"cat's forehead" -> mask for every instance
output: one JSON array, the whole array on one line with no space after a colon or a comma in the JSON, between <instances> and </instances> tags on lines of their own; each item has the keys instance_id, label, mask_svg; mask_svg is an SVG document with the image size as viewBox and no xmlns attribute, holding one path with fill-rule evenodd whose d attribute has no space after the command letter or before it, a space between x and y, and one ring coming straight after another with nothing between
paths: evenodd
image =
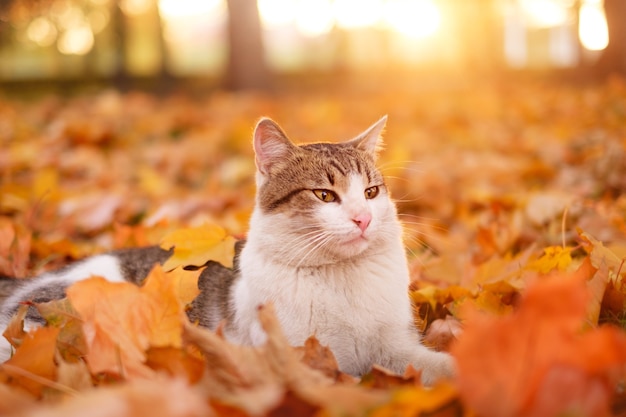
<instances>
[{"instance_id":1,"label":"cat's forehead","mask_svg":"<svg viewBox=\"0 0 626 417\"><path fill-rule=\"evenodd\" d=\"M372 181L379 175L372 157L365 152L343 143L313 143L299 146L303 154L303 160L308 163L312 175L338 180L351 176L351 174L361 174L367 177L368 181Z\"/></svg>"}]
</instances>

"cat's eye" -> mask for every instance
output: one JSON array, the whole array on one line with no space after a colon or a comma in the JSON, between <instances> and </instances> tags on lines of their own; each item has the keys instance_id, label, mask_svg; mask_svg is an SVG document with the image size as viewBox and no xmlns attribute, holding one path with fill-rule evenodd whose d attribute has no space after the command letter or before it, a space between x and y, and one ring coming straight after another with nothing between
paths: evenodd
<instances>
[{"instance_id":1,"label":"cat's eye","mask_svg":"<svg viewBox=\"0 0 626 417\"><path fill-rule=\"evenodd\" d=\"M333 191L322 189L314 189L313 192L317 198L324 202L331 202L336 201L337 197L337 196Z\"/></svg>"},{"instance_id":2,"label":"cat's eye","mask_svg":"<svg viewBox=\"0 0 626 417\"><path fill-rule=\"evenodd\" d=\"M379 193L379 188L378 186L374 186L366 189L364 193L367 200L368 199L372 199L376 197Z\"/></svg>"}]
</instances>

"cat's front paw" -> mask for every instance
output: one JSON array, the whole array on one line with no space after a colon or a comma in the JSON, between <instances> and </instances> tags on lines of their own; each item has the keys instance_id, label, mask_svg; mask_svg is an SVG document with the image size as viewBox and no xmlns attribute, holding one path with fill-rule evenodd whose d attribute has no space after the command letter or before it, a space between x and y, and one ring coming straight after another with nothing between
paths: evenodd
<instances>
[{"instance_id":1,"label":"cat's front paw","mask_svg":"<svg viewBox=\"0 0 626 417\"><path fill-rule=\"evenodd\" d=\"M435 382L441 379L452 379L456 374L456 364L454 358L449 354L442 352L431 352L427 365L422 368L421 379L424 386L431 386L435 384Z\"/></svg>"}]
</instances>

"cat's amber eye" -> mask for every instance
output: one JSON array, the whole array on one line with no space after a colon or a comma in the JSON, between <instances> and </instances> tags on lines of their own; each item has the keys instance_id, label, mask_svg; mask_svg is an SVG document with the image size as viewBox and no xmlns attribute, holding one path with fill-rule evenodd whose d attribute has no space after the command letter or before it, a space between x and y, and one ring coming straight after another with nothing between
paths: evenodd
<instances>
[{"instance_id":1,"label":"cat's amber eye","mask_svg":"<svg viewBox=\"0 0 626 417\"><path fill-rule=\"evenodd\" d=\"M364 193L367 200L368 199L372 199L376 197L379 193L379 188L378 186L374 186L366 189Z\"/></svg>"},{"instance_id":2,"label":"cat's amber eye","mask_svg":"<svg viewBox=\"0 0 626 417\"><path fill-rule=\"evenodd\" d=\"M317 198L324 202L331 202L336 201L337 197L335 193L333 191L321 189L315 189L317 190L313 190L313 192Z\"/></svg>"}]
</instances>

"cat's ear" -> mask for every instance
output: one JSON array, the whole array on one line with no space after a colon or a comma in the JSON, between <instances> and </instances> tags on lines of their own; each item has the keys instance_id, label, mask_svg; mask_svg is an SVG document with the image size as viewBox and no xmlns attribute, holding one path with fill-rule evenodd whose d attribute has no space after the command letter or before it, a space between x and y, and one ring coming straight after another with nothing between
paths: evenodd
<instances>
[{"instance_id":1,"label":"cat's ear","mask_svg":"<svg viewBox=\"0 0 626 417\"><path fill-rule=\"evenodd\" d=\"M387 119L387 115L385 115L366 130L356 137L348 142L348 144L369 153L376 159L378 152L382 146L382 133L385 127Z\"/></svg>"},{"instance_id":2,"label":"cat's ear","mask_svg":"<svg viewBox=\"0 0 626 417\"><path fill-rule=\"evenodd\" d=\"M264 175L268 174L271 166L277 162L281 161L293 151L294 146L279 126L272 120L268 118L262 118L257 124L254 132L253 141L253 145L255 153L257 169L260 173Z\"/></svg>"}]
</instances>

